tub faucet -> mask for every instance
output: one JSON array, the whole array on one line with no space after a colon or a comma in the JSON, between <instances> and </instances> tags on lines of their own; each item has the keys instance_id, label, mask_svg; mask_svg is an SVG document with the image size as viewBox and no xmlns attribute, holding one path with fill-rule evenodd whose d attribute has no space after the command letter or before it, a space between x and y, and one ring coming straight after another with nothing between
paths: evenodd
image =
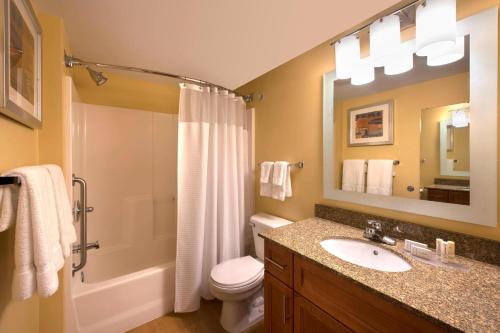
<instances>
[{"instance_id":1,"label":"tub faucet","mask_svg":"<svg viewBox=\"0 0 500 333\"><path fill-rule=\"evenodd\" d=\"M397 243L396 242L395 240L387 236L384 236L382 232L382 226L380 222L373 220L369 220L367 221L368 225L365 229L363 236L364 237L368 239L384 243L393 246Z\"/></svg>"}]
</instances>

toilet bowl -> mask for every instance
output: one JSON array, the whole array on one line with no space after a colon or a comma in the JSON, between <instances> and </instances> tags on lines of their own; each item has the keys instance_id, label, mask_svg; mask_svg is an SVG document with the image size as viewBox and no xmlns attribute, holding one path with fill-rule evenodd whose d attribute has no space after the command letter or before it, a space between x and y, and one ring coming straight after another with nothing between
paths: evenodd
<instances>
[{"instance_id":1,"label":"toilet bowl","mask_svg":"<svg viewBox=\"0 0 500 333\"><path fill-rule=\"evenodd\" d=\"M263 319L264 307L263 289L264 269L263 259L264 247L264 241L258 234L268 229L282 226L291 223L290 221L266 214L258 214L251 217L251 225L253 230L254 240L257 258L246 256L225 261L217 265L211 270L209 283L211 292L215 297L223 302L222 311L220 321L223 328L230 333L235 333L240 332L258 323Z\"/></svg>"}]
</instances>

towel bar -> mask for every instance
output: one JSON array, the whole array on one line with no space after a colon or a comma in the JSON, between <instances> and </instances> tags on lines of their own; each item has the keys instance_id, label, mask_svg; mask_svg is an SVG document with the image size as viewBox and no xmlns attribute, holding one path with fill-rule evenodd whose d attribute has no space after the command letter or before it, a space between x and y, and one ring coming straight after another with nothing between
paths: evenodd
<instances>
[{"instance_id":1,"label":"towel bar","mask_svg":"<svg viewBox=\"0 0 500 333\"><path fill-rule=\"evenodd\" d=\"M400 164L400 161L398 160L393 160L393 165L395 165L395 166ZM366 161L365 164L368 164L368 161Z\"/></svg>"},{"instance_id":2,"label":"towel bar","mask_svg":"<svg viewBox=\"0 0 500 333\"><path fill-rule=\"evenodd\" d=\"M300 162L293 163L289 163L289 164L291 167L295 167L300 169L304 168L304 162L302 161L298 161ZM262 163L262 162L257 164L259 167Z\"/></svg>"},{"instance_id":3,"label":"towel bar","mask_svg":"<svg viewBox=\"0 0 500 333\"><path fill-rule=\"evenodd\" d=\"M9 185L16 184L18 185L22 183L18 177L7 176L3 176L1 177L0 178L0 185Z\"/></svg>"}]
</instances>

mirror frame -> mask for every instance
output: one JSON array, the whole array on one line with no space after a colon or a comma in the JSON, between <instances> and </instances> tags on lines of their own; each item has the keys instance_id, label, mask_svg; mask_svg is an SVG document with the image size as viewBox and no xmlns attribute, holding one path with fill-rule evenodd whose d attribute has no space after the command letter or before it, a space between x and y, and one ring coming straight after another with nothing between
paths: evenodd
<instances>
[{"instance_id":1,"label":"mirror frame","mask_svg":"<svg viewBox=\"0 0 500 333\"><path fill-rule=\"evenodd\" d=\"M334 187L335 181L334 166L334 82L336 78L335 70L323 74L323 196L327 199L335 200L428 216L489 226L497 226L497 153L498 66L498 5L457 22L457 34L470 36L470 128L470 206L392 196L390 197L364 193L343 191Z\"/></svg>"}]
</instances>

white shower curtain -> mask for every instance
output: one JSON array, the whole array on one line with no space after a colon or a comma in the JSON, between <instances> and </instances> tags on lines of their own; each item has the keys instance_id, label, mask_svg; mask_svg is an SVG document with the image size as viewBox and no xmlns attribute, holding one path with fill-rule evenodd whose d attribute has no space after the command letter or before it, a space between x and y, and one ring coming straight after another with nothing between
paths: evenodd
<instances>
[{"instance_id":1,"label":"white shower curtain","mask_svg":"<svg viewBox=\"0 0 500 333\"><path fill-rule=\"evenodd\" d=\"M247 220L251 212L253 195L251 174L252 138L252 110L247 110L244 101L225 91L188 84L181 84L179 110L178 147L178 199L175 312L190 312L199 309L201 297L208 299L213 298L209 290L209 275L212 268L222 261L241 256L244 252L245 230L249 232Z\"/></svg>"}]
</instances>

